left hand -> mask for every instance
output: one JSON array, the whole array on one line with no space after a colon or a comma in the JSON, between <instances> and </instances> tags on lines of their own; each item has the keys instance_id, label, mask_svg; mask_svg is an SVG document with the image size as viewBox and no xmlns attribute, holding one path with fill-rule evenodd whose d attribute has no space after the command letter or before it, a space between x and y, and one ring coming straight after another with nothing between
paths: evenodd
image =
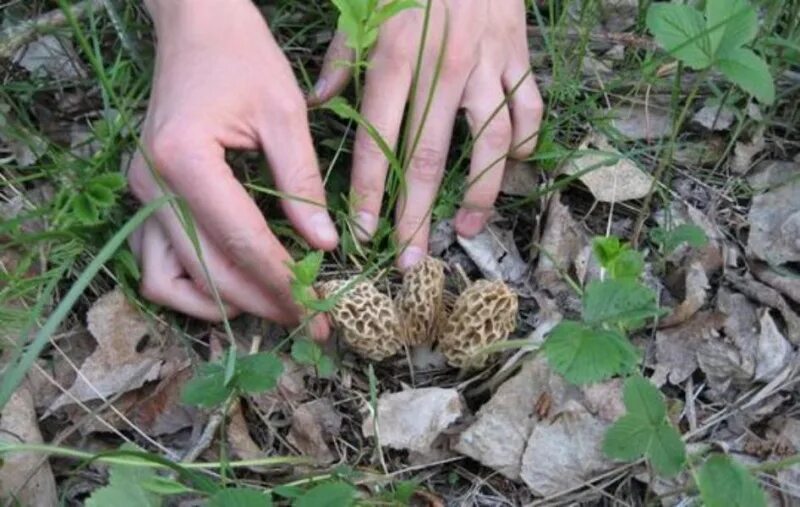
<instances>
[{"instance_id":1,"label":"left hand","mask_svg":"<svg viewBox=\"0 0 800 507\"><path fill-rule=\"evenodd\" d=\"M413 102L412 137L422 127L419 145L412 155L406 176L406 192L398 199L396 232L399 243L405 247L398 260L400 269L407 269L426 255L432 209L445 167L455 118L460 108L465 109L474 142L466 193L455 219L456 232L469 238L481 231L490 215L501 185L506 157L527 158L534 150L543 110L543 103L530 69L526 27L525 4L523 0L438 0L432 3L427 37L421 62L418 90L414 97L409 97L425 15L424 8L408 9L394 16L381 26L378 38L369 58L361 113L378 131L389 146L396 147L407 101ZM364 128L358 128L355 140L351 181L356 223L362 240L367 239L376 231L389 163ZM348 82L349 69L340 63L353 57L340 32L329 46L313 98L313 102L323 102L340 92ZM438 58L444 45L445 53L427 118L421 126L428 96L433 87Z\"/></svg>"}]
</instances>

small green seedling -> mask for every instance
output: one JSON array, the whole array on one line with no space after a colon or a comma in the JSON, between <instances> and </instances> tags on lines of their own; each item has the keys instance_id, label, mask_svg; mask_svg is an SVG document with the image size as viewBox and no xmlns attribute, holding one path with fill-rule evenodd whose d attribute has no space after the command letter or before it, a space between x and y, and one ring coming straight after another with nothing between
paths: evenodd
<instances>
[{"instance_id":1,"label":"small green seedling","mask_svg":"<svg viewBox=\"0 0 800 507\"><path fill-rule=\"evenodd\" d=\"M609 457L626 461L631 461L645 456L656 472L664 476L674 476L682 470L686 462L686 450L680 434L671 424L667 418L666 406L660 391L648 380L638 375L628 378L625 382L623 396L626 412L606 433L603 444L603 450Z\"/></svg>"},{"instance_id":2,"label":"small green seedling","mask_svg":"<svg viewBox=\"0 0 800 507\"><path fill-rule=\"evenodd\" d=\"M698 226L691 224L682 224L670 229L658 227L651 230L650 235L651 241L656 244L663 255L668 255L675 251L678 247L685 243L694 248L704 248L708 243L708 239L703 229Z\"/></svg>"},{"instance_id":3,"label":"small green seedling","mask_svg":"<svg viewBox=\"0 0 800 507\"><path fill-rule=\"evenodd\" d=\"M320 346L316 343L310 340L304 339L295 339L291 351L292 358L299 364L313 366L317 375L324 378L332 376L336 368L334 363L330 357L326 355Z\"/></svg>"},{"instance_id":4,"label":"small green seedling","mask_svg":"<svg viewBox=\"0 0 800 507\"><path fill-rule=\"evenodd\" d=\"M293 299L303 307L313 311L324 312L328 311L332 309L335 301L327 299L322 301L314 296L313 286L318 276L322 265L323 255L322 251L314 251L307 254L304 258L289 265L293 278L290 283L290 287Z\"/></svg>"},{"instance_id":5,"label":"small green seedling","mask_svg":"<svg viewBox=\"0 0 800 507\"><path fill-rule=\"evenodd\" d=\"M605 280L589 282L584 292L581 321L565 320L555 327L544 343L544 351L552 367L569 381L576 384L594 383L618 375L633 373L639 361L639 353L627 338L627 332L641 327L647 319L664 314L657 305L654 291L639 281L644 268L644 261L640 253L621 243L617 237L597 238L593 243L595 255L609 276Z\"/></svg>"},{"instance_id":6,"label":"small green seedling","mask_svg":"<svg viewBox=\"0 0 800 507\"><path fill-rule=\"evenodd\" d=\"M283 364L274 353L262 352L256 354L240 357L230 360L232 353L227 353L223 361L205 363L200 366L197 374L185 385L180 398L185 404L206 407L212 407L221 404L236 392L254 394L270 390L276 386L279 378L283 371Z\"/></svg>"},{"instance_id":7,"label":"small green seedling","mask_svg":"<svg viewBox=\"0 0 800 507\"><path fill-rule=\"evenodd\" d=\"M775 99L775 88L768 64L751 49L745 46L753 42L758 31L758 20L756 10L748 0L706 0L704 13L683 3L652 3L647 11L646 23L659 45L687 66L695 70L716 69L730 80L764 104L772 104Z\"/></svg>"},{"instance_id":8,"label":"small green seedling","mask_svg":"<svg viewBox=\"0 0 800 507\"><path fill-rule=\"evenodd\" d=\"M714 454L708 458L700 469L695 478L705 507L762 507L766 505L765 496L756 479L749 470L726 455Z\"/></svg>"}]
</instances>

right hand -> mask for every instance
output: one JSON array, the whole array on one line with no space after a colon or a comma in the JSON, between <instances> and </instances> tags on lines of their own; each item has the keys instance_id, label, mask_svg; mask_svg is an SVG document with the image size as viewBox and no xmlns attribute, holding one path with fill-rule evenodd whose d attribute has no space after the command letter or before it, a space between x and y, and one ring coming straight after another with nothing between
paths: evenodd
<instances>
[{"instance_id":1,"label":"right hand","mask_svg":"<svg viewBox=\"0 0 800 507\"><path fill-rule=\"evenodd\" d=\"M305 101L286 60L258 9L248 0L230 0L223 3L215 0L150 0L147 4L156 26L157 56L151 96L141 139L148 156L137 153L128 174L132 192L144 203L163 195L145 159L149 160L170 191L185 198L194 218L205 265L230 317L242 310L284 325L297 325L304 312L291 298L289 255L269 228L264 217L225 161L225 149L264 149L279 191L295 198L282 200L283 208L290 222L312 247L331 251L338 243L337 231L327 212L324 191L310 135ZM204 320L218 320L223 317L209 290L209 281L192 243L172 208L165 206L138 231L130 242L142 268L142 294L152 301ZM316 316L309 329L314 338L323 339L329 332L326 317Z\"/></svg>"}]
</instances>

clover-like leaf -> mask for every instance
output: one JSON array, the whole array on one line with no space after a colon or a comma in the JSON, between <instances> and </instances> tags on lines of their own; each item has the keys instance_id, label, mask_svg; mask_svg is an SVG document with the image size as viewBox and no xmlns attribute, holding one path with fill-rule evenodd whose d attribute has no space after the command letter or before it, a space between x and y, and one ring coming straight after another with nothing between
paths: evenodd
<instances>
[{"instance_id":1,"label":"clover-like leaf","mask_svg":"<svg viewBox=\"0 0 800 507\"><path fill-rule=\"evenodd\" d=\"M589 327L581 323L567 320L562 322L552 330L543 346L550 366L573 384L582 384L597 382L618 375L632 372L639 360L639 353L626 337L616 330L606 330Z\"/></svg>"},{"instance_id":2,"label":"clover-like leaf","mask_svg":"<svg viewBox=\"0 0 800 507\"><path fill-rule=\"evenodd\" d=\"M698 484L703 502L706 507L762 507L766 505L766 499L763 491L759 486L757 481L747 469L727 456L720 454L715 454L708 458L699 471L697 476Z\"/></svg>"}]
</instances>

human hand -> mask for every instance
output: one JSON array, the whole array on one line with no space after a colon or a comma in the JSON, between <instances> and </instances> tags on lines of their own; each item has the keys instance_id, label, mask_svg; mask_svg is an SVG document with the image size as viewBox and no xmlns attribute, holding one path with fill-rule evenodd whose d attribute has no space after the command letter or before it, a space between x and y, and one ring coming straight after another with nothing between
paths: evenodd
<instances>
[{"instance_id":1,"label":"human hand","mask_svg":"<svg viewBox=\"0 0 800 507\"><path fill-rule=\"evenodd\" d=\"M369 59L361 113L377 130L390 147L397 143L406 103L412 102L411 137L422 128L419 144L411 157L406 176L406 192L398 200L396 234L401 245L408 244L397 261L401 268L410 267L426 254L430 225L430 214L443 175L455 118L459 109L463 107L475 141L473 149L466 193L455 218L456 232L467 237L474 236L484 227L499 191L507 155L523 159L532 153L541 121L543 104L529 65L524 2L520 0L437 0L431 4L428 33L421 62L418 90L414 97L409 97L425 15L424 9L407 9L391 18L382 26ZM364 128L359 128L355 139L351 182L356 222L364 240L376 231L389 162ZM328 50L313 100L321 103L338 93L347 83L350 69L340 63L353 57L342 34L337 34ZM443 43L445 52L427 118L422 121Z\"/></svg>"},{"instance_id":2,"label":"human hand","mask_svg":"<svg viewBox=\"0 0 800 507\"><path fill-rule=\"evenodd\" d=\"M259 12L249 0L232 0L221 4L213 0L152 0L147 4L156 25L157 59L151 96L141 140L148 157L137 154L128 173L131 189L142 202L150 202L163 194L145 160L149 159L169 190L185 199L194 218L203 260L230 317L242 310L288 326L298 323L303 311L293 301L290 290L289 255L270 230L263 215L225 161L225 149L264 149L279 191L296 198L281 201L288 219L313 248L334 249L339 236L325 208L325 196L309 131L305 102L289 65ZM209 290L209 281L191 240L175 211L166 206L137 233L131 243L142 265L142 292L148 299L200 318L218 321L222 316ZM320 315L312 321L311 332L317 339L328 335L327 319Z\"/></svg>"}]
</instances>

